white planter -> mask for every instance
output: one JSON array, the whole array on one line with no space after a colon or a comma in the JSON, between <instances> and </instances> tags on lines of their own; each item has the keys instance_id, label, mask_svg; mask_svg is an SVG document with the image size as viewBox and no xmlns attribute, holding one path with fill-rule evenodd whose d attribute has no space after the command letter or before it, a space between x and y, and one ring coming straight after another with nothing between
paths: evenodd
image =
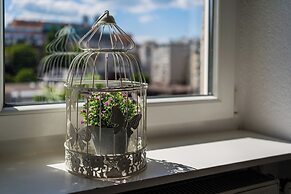
<instances>
[{"instance_id":1,"label":"white planter","mask_svg":"<svg viewBox=\"0 0 291 194\"><path fill-rule=\"evenodd\" d=\"M123 154L127 152L127 145L128 143L126 130L122 130L120 131L116 134L114 134L114 128L101 128L97 126L91 126L90 128L89 126L92 135L92 139L94 147L96 154L100 154L104 155L109 154ZM101 139L100 137L101 134Z\"/></svg>"}]
</instances>

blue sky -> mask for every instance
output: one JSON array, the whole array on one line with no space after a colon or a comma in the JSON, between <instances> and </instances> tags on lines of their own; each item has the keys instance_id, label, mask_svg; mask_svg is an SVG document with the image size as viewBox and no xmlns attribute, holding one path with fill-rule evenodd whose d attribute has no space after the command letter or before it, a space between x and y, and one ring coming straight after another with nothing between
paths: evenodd
<instances>
[{"instance_id":1,"label":"blue sky","mask_svg":"<svg viewBox=\"0 0 291 194\"><path fill-rule=\"evenodd\" d=\"M137 42L141 42L147 40L154 40L160 42L165 42L182 38L192 38L200 36L203 10L203 0L5 0L5 16L6 24L15 19L33 20L54 21L74 23L81 22L82 16L87 15L92 20L97 14L101 14L107 9L113 14L118 24L123 30L132 34Z\"/></svg>"}]
</instances>

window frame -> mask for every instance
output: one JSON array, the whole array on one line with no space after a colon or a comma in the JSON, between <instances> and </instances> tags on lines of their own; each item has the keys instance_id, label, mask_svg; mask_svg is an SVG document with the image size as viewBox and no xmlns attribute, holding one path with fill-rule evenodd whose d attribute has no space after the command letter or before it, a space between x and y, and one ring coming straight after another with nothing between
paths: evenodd
<instances>
[{"instance_id":1,"label":"window frame","mask_svg":"<svg viewBox=\"0 0 291 194\"><path fill-rule=\"evenodd\" d=\"M212 66L213 75L212 96L200 96L178 97L162 98L148 99L148 108L147 125L148 131L155 130L163 130L169 128L178 130L195 123L200 122L205 122L217 120L234 118L234 76L235 54L235 1L231 0L212 0L215 2L214 11L213 51ZM0 93L3 92L0 96L0 140L24 138L52 135L59 135L65 133L65 103L61 104L51 104L23 106L3 107L4 103L4 73L0 73ZM3 50L4 33L3 24L0 27L0 50ZM0 72L4 71L4 52L0 52ZM3 4L4 0L0 0L0 13L3 13L0 17L2 23L4 21L4 7ZM209 27L209 18L207 18L204 25ZM205 30L207 39L209 38L208 30ZM205 45L208 49L208 41L205 41ZM208 13L205 17L209 17Z\"/></svg>"},{"instance_id":2,"label":"window frame","mask_svg":"<svg viewBox=\"0 0 291 194\"><path fill-rule=\"evenodd\" d=\"M0 112L3 108L4 104L4 97L5 93L4 89L4 52L1 52L2 51L4 51L4 24L3 26L4 22L4 0L0 0L0 13L2 13L3 13L3 15L1 14L0 16ZM1 73L2 71L3 73ZM1 93L2 92L4 93Z\"/></svg>"}]
</instances>

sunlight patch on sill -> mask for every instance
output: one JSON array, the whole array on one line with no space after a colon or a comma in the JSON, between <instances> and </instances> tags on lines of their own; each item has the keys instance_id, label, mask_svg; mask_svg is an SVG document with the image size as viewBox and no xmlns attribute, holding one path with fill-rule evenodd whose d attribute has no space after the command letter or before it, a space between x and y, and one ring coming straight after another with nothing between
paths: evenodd
<instances>
[{"instance_id":1,"label":"sunlight patch on sill","mask_svg":"<svg viewBox=\"0 0 291 194\"><path fill-rule=\"evenodd\" d=\"M64 162L60 163L58 163L46 165L48 167L49 167L60 170L68 172L67 171L67 170Z\"/></svg>"}]
</instances>

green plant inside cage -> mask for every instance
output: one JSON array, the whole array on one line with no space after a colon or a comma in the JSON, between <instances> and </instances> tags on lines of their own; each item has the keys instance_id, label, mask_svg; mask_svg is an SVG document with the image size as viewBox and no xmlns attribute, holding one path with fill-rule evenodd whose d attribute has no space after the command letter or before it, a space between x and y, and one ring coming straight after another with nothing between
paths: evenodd
<instances>
[{"instance_id":1,"label":"green plant inside cage","mask_svg":"<svg viewBox=\"0 0 291 194\"><path fill-rule=\"evenodd\" d=\"M83 106L81 113L83 120L81 120L81 124L87 124L90 126L100 126L110 128L112 128L117 124L112 122L112 112L113 107L118 107L123 115L125 116L126 120L132 119L137 113L138 108L136 102L130 98L126 92L93 92L86 98L88 99Z\"/></svg>"}]
</instances>

